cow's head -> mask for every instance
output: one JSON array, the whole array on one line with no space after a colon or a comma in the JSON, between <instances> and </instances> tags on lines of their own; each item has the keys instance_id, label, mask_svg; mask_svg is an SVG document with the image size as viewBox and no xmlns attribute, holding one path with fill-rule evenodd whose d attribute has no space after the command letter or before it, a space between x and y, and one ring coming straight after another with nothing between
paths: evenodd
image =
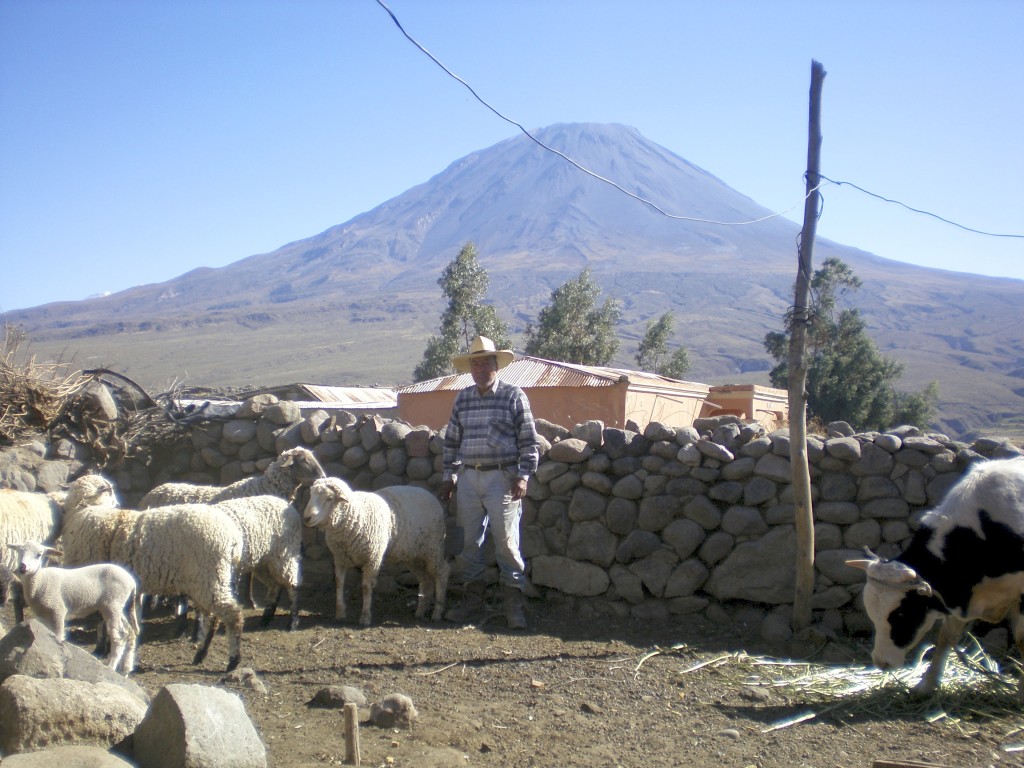
<instances>
[{"instance_id":1,"label":"cow's head","mask_svg":"<svg viewBox=\"0 0 1024 768\"><path fill-rule=\"evenodd\" d=\"M923 637L945 611L941 598L933 594L931 586L918 575L916 571L900 561L886 561L868 551L869 559L847 560L845 564L866 571L867 579L863 592L865 609L875 628L875 639L872 654L872 662L882 670L904 666L907 654Z\"/></svg>"}]
</instances>

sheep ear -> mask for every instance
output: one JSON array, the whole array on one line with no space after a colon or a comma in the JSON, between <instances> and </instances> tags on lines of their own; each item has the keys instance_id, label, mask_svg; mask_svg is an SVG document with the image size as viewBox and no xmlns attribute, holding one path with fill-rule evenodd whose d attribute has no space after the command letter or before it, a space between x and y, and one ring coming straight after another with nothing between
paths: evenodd
<instances>
[{"instance_id":1,"label":"sheep ear","mask_svg":"<svg viewBox=\"0 0 1024 768\"><path fill-rule=\"evenodd\" d=\"M46 547L45 554L48 556L56 558L61 558L65 555L61 550L51 547Z\"/></svg>"}]
</instances>

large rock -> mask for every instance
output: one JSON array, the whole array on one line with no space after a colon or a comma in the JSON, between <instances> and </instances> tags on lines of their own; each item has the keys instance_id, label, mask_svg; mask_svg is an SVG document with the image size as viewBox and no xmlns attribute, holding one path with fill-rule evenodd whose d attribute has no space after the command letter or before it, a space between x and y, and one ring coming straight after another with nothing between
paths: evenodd
<instances>
[{"instance_id":1,"label":"large rock","mask_svg":"<svg viewBox=\"0 0 1024 768\"><path fill-rule=\"evenodd\" d=\"M796 536L793 526L777 526L758 539L739 544L727 558L715 567L704 589L719 600L737 599L770 604L780 604L792 602L795 588Z\"/></svg>"},{"instance_id":2,"label":"large rock","mask_svg":"<svg viewBox=\"0 0 1024 768\"><path fill-rule=\"evenodd\" d=\"M562 556L539 556L532 559L531 579L535 585L555 588L567 594L582 596L593 596L603 594L608 588L610 580L606 570L599 566L587 563L580 563Z\"/></svg>"},{"instance_id":3,"label":"large rock","mask_svg":"<svg viewBox=\"0 0 1024 768\"><path fill-rule=\"evenodd\" d=\"M28 753L7 756L3 758L3 768L132 768L132 763L102 748L89 746L60 746L54 748Z\"/></svg>"},{"instance_id":4,"label":"large rock","mask_svg":"<svg viewBox=\"0 0 1024 768\"><path fill-rule=\"evenodd\" d=\"M87 651L67 641L59 641L51 631L34 618L16 626L0 639L0 683L13 675L24 675L37 678L70 679L94 683L103 682L120 688L140 700L144 706L149 703L149 697L145 690L131 680L116 673Z\"/></svg>"},{"instance_id":5,"label":"large rock","mask_svg":"<svg viewBox=\"0 0 1024 768\"><path fill-rule=\"evenodd\" d=\"M33 751L44 747L65 744L96 746L108 748L119 744L131 735L146 714L146 706L137 698L118 686L102 682L88 682L66 679L39 679L22 675L11 675L0 686L0 752L7 754Z\"/></svg>"},{"instance_id":6,"label":"large rock","mask_svg":"<svg viewBox=\"0 0 1024 768\"><path fill-rule=\"evenodd\" d=\"M244 708L242 701L236 694L217 688L191 684L171 684L161 689L154 698L144 718L135 731L135 758L139 768L204 768L208 766L220 768L265 768L267 764L266 750Z\"/></svg>"}]
</instances>

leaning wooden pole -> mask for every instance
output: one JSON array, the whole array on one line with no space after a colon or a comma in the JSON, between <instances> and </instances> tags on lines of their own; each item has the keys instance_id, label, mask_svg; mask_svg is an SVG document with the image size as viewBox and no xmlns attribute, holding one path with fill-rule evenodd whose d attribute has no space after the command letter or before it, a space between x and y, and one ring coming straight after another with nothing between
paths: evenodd
<instances>
[{"instance_id":1,"label":"leaning wooden pole","mask_svg":"<svg viewBox=\"0 0 1024 768\"><path fill-rule=\"evenodd\" d=\"M814 242L819 204L821 130L820 125L821 90L826 72L819 62L813 60L809 105L809 129L804 216L799 248L799 260L790 330L788 390L791 468L794 497L797 546L796 578L792 624L794 632L808 627L812 620L811 602L814 589L814 533L809 466L807 450L806 387L807 374L806 343L809 318L808 303Z\"/></svg>"}]
</instances>

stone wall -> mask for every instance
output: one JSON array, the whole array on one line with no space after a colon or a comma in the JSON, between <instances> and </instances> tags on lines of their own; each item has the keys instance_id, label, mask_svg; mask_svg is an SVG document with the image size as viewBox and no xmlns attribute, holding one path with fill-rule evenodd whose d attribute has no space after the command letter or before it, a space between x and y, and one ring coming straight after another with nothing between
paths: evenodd
<instances>
[{"instance_id":1,"label":"stone wall","mask_svg":"<svg viewBox=\"0 0 1024 768\"><path fill-rule=\"evenodd\" d=\"M716 621L734 618L761 621L764 635L781 639L788 630L794 585L796 544L787 431L767 432L727 416L699 420L690 428L671 428L652 423L640 434L588 422L569 430L541 421L543 455L523 508L522 545L532 582L590 616L627 615L645 622L701 612ZM973 461L1021 455L1021 449L1005 440L979 439L971 445L906 427L883 433L854 434L845 424L835 424L827 437L809 437L816 552L815 619L836 632L867 632L870 628L856 601L864 575L843 563L868 547L882 555L896 554L909 539L919 513L937 503ZM372 490L395 484L414 484L433 490L441 481L441 433L378 417L322 411L303 414L295 404L263 394L243 403L223 420L194 426L187 444L156 463L126 462L110 474L129 506L154 485L171 480L223 485L261 471L282 451L295 446L310 447L329 474L344 478L357 489ZM305 570L306 585L330 585L333 569L318 532L307 531ZM82 461L68 458L80 470Z\"/></svg>"}]
</instances>

